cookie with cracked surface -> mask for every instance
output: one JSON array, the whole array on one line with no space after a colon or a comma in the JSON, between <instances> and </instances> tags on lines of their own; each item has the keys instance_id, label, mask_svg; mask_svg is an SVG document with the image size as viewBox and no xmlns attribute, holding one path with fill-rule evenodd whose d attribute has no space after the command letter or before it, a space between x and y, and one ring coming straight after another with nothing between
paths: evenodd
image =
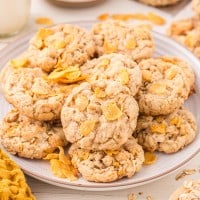
<instances>
[{"instance_id":1,"label":"cookie with cracked surface","mask_svg":"<svg viewBox=\"0 0 200 200\"><path fill-rule=\"evenodd\" d=\"M137 172L140 170L144 161L144 154L143 150L141 146L137 144L136 140L134 138L130 138L121 148L115 151L97 151L87 150L79 148L76 144L72 144L69 150L69 153L72 159L72 164L76 167L83 177L85 179L89 181L96 182L110 182L121 179L122 177L126 177L130 178Z\"/></svg>"},{"instance_id":2,"label":"cookie with cracked surface","mask_svg":"<svg viewBox=\"0 0 200 200\"><path fill-rule=\"evenodd\" d=\"M186 19L183 19L173 22L168 30L167 34L175 40L181 44L185 46L198 57L200 58L200 21L198 16L194 16Z\"/></svg>"},{"instance_id":3,"label":"cookie with cracked surface","mask_svg":"<svg viewBox=\"0 0 200 200\"><path fill-rule=\"evenodd\" d=\"M124 22L115 20L109 20L104 22L98 23L93 26L92 31L98 55L108 54L113 53L120 53L129 54L133 59L137 61L142 59L151 57L153 53L154 48L154 44L151 35L150 31L146 28L139 26L134 26Z\"/></svg>"},{"instance_id":4,"label":"cookie with cracked surface","mask_svg":"<svg viewBox=\"0 0 200 200\"><path fill-rule=\"evenodd\" d=\"M139 116L136 130L134 134L135 137L138 138L138 143L143 146L144 149L151 152L155 151L159 151L167 153L172 153L176 152L180 150L191 143L194 139L196 135L197 130L197 126L196 121L192 113L184 108L181 108L168 115L164 116L158 116L154 117L150 116L145 116L143 115Z\"/></svg>"},{"instance_id":5,"label":"cookie with cracked surface","mask_svg":"<svg viewBox=\"0 0 200 200\"><path fill-rule=\"evenodd\" d=\"M37 66L41 67L44 71L49 72L53 71L57 67L59 62L62 67L65 66L81 65L89 59L93 57L95 50L95 45L91 34L86 30L80 27L74 25L68 24L61 24L48 28L43 28L38 31L35 36L31 39L29 48L27 56L33 66Z\"/></svg>"},{"instance_id":6,"label":"cookie with cracked surface","mask_svg":"<svg viewBox=\"0 0 200 200\"><path fill-rule=\"evenodd\" d=\"M168 199L171 200L198 200L200 197L200 180L186 180L188 181L184 181L183 185L171 194L170 198Z\"/></svg>"},{"instance_id":7,"label":"cookie with cracked surface","mask_svg":"<svg viewBox=\"0 0 200 200\"><path fill-rule=\"evenodd\" d=\"M144 60L139 63L140 68L142 71L142 77L143 81L138 93L137 92L136 98L138 101L140 112L147 115L164 115L169 114L181 106L188 97L191 91L194 90L194 83L195 79L193 70L188 63L180 59L172 57L161 57L157 58L152 58Z\"/></svg>"},{"instance_id":8,"label":"cookie with cracked surface","mask_svg":"<svg viewBox=\"0 0 200 200\"><path fill-rule=\"evenodd\" d=\"M10 153L18 155L18 156L33 159L39 159L44 158L47 154L51 153L59 146L64 146L67 144L61 124L59 121L44 122L38 121L33 120L25 116L19 114L18 110L12 109L4 118L1 124L0 131L0 136L2 145L7 149Z\"/></svg>"},{"instance_id":9,"label":"cookie with cracked surface","mask_svg":"<svg viewBox=\"0 0 200 200\"><path fill-rule=\"evenodd\" d=\"M134 96L137 92L142 82L142 76L141 71L138 65L129 56L121 54L113 53L112 54L104 55L96 59L94 59L89 61L84 65L79 68L82 72L82 73L87 75L90 83L98 81L109 80L116 81L121 84L128 87L131 91L131 94Z\"/></svg>"},{"instance_id":10,"label":"cookie with cracked surface","mask_svg":"<svg viewBox=\"0 0 200 200\"><path fill-rule=\"evenodd\" d=\"M114 150L120 148L128 139L131 135L136 126L138 113L139 111L138 105L134 98L127 92L130 90L125 91L126 88L122 87L114 82L109 82L105 84L103 88L98 87L93 89L90 84L85 82L80 85L72 90L71 94L67 97L61 113L61 119L66 138L69 142L73 143L77 142L78 146L85 149L96 150Z\"/></svg>"},{"instance_id":11,"label":"cookie with cracked surface","mask_svg":"<svg viewBox=\"0 0 200 200\"><path fill-rule=\"evenodd\" d=\"M51 81L46 78L47 74L43 72L40 68L18 68L16 69L10 66L6 66L1 73L1 77L3 77L1 81L1 86L4 94L9 103L10 103L19 110L21 114L26 115L26 116L36 120L48 121L58 119L60 118L61 109L64 103L65 98L71 90L74 85L61 84Z\"/></svg>"},{"instance_id":12,"label":"cookie with cracked surface","mask_svg":"<svg viewBox=\"0 0 200 200\"><path fill-rule=\"evenodd\" d=\"M200 1L198 0L192 0L192 6L193 10L197 13L196 14L200 15Z\"/></svg>"},{"instance_id":13,"label":"cookie with cracked surface","mask_svg":"<svg viewBox=\"0 0 200 200\"><path fill-rule=\"evenodd\" d=\"M157 7L162 6L166 6L173 5L181 1L182 0L139 0L140 2L153 6L159 6Z\"/></svg>"}]
</instances>

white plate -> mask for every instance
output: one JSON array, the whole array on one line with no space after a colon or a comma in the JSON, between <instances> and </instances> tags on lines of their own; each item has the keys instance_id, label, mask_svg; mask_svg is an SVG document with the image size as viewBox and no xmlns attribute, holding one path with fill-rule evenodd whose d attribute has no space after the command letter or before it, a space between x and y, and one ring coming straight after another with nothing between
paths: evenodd
<instances>
[{"instance_id":1,"label":"white plate","mask_svg":"<svg viewBox=\"0 0 200 200\"><path fill-rule=\"evenodd\" d=\"M200 135L198 134L194 142L187 147L175 154L167 155L166 154L158 153L158 159L156 163L150 166L144 166L141 171L129 179L125 178L115 182L109 183L96 183L88 182L82 179L75 181L71 182L66 179L61 179L54 176L51 172L49 168L49 163L45 161L37 160L31 160L20 158L16 156L11 155L11 158L18 163L25 173L35 178L51 184L56 185L67 188L92 191L96 191L115 190L133 187L147 183L158 179L169 174L187 162L195 155L200 151ZM177 43L166 37L157 33L153 33L156 48L155 49L155 55L168 55L177 56L189 62L193 68L195 72L196 76L196 94L192 95L186 103L186 107L187 107L192 111L196 118L199 125L200 123L200 108L199 104L200 94L200 64L199 60L188 51ZM4 66L10 59L16 56L27 48L28 44L28 41L32 35L30 34L24 37L8 46L5 50L0 53L0 66ZM2 118L6 114L9 109L9 105L1 94L0 99L1 110L0 117ZM93 22L77 22L76 24L86 28L90 28Z\"/></svg>"}]
</instances>

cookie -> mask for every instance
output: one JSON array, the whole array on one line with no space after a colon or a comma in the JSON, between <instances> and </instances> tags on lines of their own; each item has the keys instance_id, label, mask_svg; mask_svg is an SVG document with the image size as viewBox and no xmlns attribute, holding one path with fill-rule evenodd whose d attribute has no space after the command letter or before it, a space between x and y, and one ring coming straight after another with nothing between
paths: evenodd
<instances>
[{"instance_id":1,"label":"cookie","mask_svg":"<svg viewBox=\"0 0 200 200\"><path fill-rule=\"evenodd\" d=\"M198 57L200 58L200 21L198 16L193 16L193 17L176 21L171 24L169 29L167 34L181 44L185 46Z\"/></svg>"},{"instance_id":2,"label":"cookie","mask_svg":"<svg viewBox=\"0 0 200 200\"><path fill-rule=\"evenodd\" d=\"M121 54L113 53L112 54L104 55L96 59L91 60L81 67L80 68L80 69L84 75L89 76L88 78L90 83L98 81L108 80L112 81L116 81L121 84L128 87L130 90L133 96L136 94L142 82L142 76L141 71L139 67L129 56Z\"/></svg>"},{"instance_id":3,"label":"cookie","mask_svg":"<svg viewBox=\"0 0 200 200\"><path fill-rule=\"evenodd\" d=\"M1 86L4 93L6 100L19 110L21 114L26 115L26 116L36 120L48 121L52 120L59 119L62 106L64 103L65 98L71 90L74 85L59 84L55 82L51 81L47 79L47 74L43 72L40 68L18 68L16 69L7 65L2 72L0 77L5 77L1 81Z\"/></svg>"},{"instance_id":4,"label":"cookie","mask_svg":"<svg viewBox=\"0 0 200 200\"><path fill-rule=\"evenodd\" d=\"M130 138L119 150L113 151L92 151L86 150L79 148L76 144L72 144L69 150L69 153L72 159L73 164L78 170L83 177L85 179L89 181L96 182L111 182L123 178L121 177L126 177L130 178L137 172L140 170L144 161L144 153L141 146L137 144L136 140L134 138Z\"/></svg>"},{"instance_id":5,"label":"cookie","mask_svg":"<svg viewBox=\"0 0 200 200\"><path fill-rule=\"evenodd\" d=\"M153 6L166 6L175 4L180 1L182 0L139 0L140 2Z\"/></svg>"},{"instance_id":6,"label":"cookie","mask_svg":"<svg viewBox=\"0 0 200 200\"><path fill-rule=\"evenodd\" d=\"M193 10L197 13L196 14L200 15L200 1L198 0L192 0L192 6Z\"/></svg>"},{"instance_id":7,"label":"cookie","mask_svg":"<svg viewBox=\"0 0 200 200\"><path fill-rule=\"evenodd\" d=\"M194 90L194 73L192 69L187 62L177 58L171 57L161 57L159 58L152 58L144 60L139 63L139 66L142 71L142 76L143 82L136 97L138 101L140 112L147 115L164 115L169 114L181 106L188 97L191 91Z\"/></svg>"},{"instance_id":8,"label":"cookie","mask_svg":"<svg viewBox=\"0 0 200 200\"><path fill-rule=\"evenodd\" d=\"M74 25L66 24L60 24L49 28L43 28L38 31L35 36L31 39L29 48L27 56L31 63L31 65L41 67L44 71L49 72L53 71L57 66L59 62L62 67L66 67L76 65L81 65L89 59L93 57L95 50L95 45L92 38L91 34L86 30L80 27Z\"/></svg>"},{"instance_id":9,"label":"cookie","mask_svg":"<svg viewBox=\"0 0 200 200\"><path fill-rule=\"evenodd\" d=\"M200 199L200 180L186 180L188 181L184 181L183 186L182 186L172 193L169 199L170 200L196 200Z\"/></svg>"},{"instance_id":10,"label":"cookie","mask_svg":"<svg viewBox=\"0 0 200 200\"><path fill-rule=\"evenodd\" d=\"M143 146L144 149L151 152L155 151L159 151L167 153L172 153L176 152L180 150L191 143L194 139L196 135L197 130L197 126L196 121L192 113L184 108L181 108L168 115L164 116L159 116L155 117L149 116L145 116L143 115L139 116L137 127L134 136L138 139L138 143Z\"/></svg>"},{"instance_id":11,"label":"cookie","mask_svg":"<svg viewBox=\"0 0 200 200\"><path fill-rule=\"evenodd\" d=\"M22 171L17 164L13 161L0 149L0 196L2 200L9 200L7 199L14 200L22 200L20 199L29 200L36 200L36 199L32 193L30 188L27 183L24 175Z\"/></svg>"},{"instance_id":12,"label":"cookie","mask_svg":"<svg viewBox=\"0 0 200 200\"><path fill-rule=\"evenodd\" d=\"M44 158L47 154L51 153L59 146L64 146L67 144L62 127L60 122L44 122L31 120L31 119L19 114L19 113L15 108L6 115L1 124L0 130L0 134L1 142L5 149L11 153L23 157L33 159L39 159Z\"/></svg>"},{"instance_id":13,"label":"cookie","mask_svg":"<svg viewBox=\"0 0 200 200\"><path fill-rule=\"evenodd\" d=\"M109 20L104 22L98 23L93 26L92 31L94 39L96 46L97 52L99 56L104 54L117 53L121 53L130 55L133 59L137 61L142 59L151 57L153 53L154 48L154 44L151 35L150 31L146 28L139 26L134 26L124 22L115 20Z\"/></svg>"},{"instance_id":14,"label":"cookie","mask_svg":"<svg viewBox=\"0 0 200 200\"><path fill-rule=\"evenodd\" d=\"M61 119L66 138L69 142L73 143L77 142L77 145L82 148L92 150L115 150L120 148L128 139L131 135L136 126L137 118L139 110L138 105L134 98L124 90L127 88L122 87L114 82L110 82L102 89L99 87L95 88L91 88L89 83L85 82L80 85L72 90L71 94L67 97L61 113Z\"/></svg>"}]
</instances>

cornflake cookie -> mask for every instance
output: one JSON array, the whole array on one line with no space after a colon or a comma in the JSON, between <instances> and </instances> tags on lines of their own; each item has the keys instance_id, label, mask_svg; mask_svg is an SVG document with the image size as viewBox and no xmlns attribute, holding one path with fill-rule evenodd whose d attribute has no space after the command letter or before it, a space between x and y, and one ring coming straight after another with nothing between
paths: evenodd
<instances>
[{"instance_id":1,"label":"cornflake cookie","mask_svg":"<svg viewBox=\"0 0 200 200\"><path fill-rule=\"evenodd\" d=\"M194 73L188 63L177 58L171 57L162 57L158 58L152 58L144 60L139 63L140 68L142 71L142 76L143 82L136 97L138 101L140 112L147 115L165 115L170 113L181 106L188 97L188 96L194 89Z\"/></svg>"},{"instance_id":2,"label":"cornflake cookie","mask_svg":"<svg viewBox=\"0 0 200 200\"><path fill-rule=\"evenodd\" d=\"M9 200L7 199L14 200L36 200L36 199L32 193L30 187L27 185L24 174L23 173L17 164L13 161L0 149L0 196L2 200Z\"/></svg>"},{"instance_id":3,"label":"cornflake cookie","mask_svg":"<svg viewBox=\"0 0 200 200\"><path fill-rule=\"evenodd\" d=\"M76 144L72 144L69 150L69 153L72 159L72 164L76 167L83 177L85 179L89 181L96 182L111 182L123 178L121 177L126 177L130 178L137 172L140 170L144 161L144 153L141 146L137 144L136 140L134 138L130 138L119 150L112 151L92 151L86 150L79 148Z\"/></svg>"},{"instance_id":4,"label":"cornflake cookie","mask_svg":"<svg viewBox=\"0 0 200 200\"><path fill-rule=\"evenodd\" d=\"M37 66L41 67L44 71L49 72L53 71L53 69L57 67L57 63L65 67L76 65L81 65L89 59L93 57L95 50L95 46L91 34L84 29L77 26L72 25L68 24L59 24L61 25L56 25L50 28L43 28L38 31L35 36L31 39L29 48L27 56L33 66Z\"/></svg>"},{"instance_id":5,"label":"cornflake cookie","mask_svg":"<svg viewBox=\"0 0 200 200\"><path fill-rule=\"evenodd\" d=\"M128 87L131 91L131 94L134 96L137 92L142 82L142 78L141 71L138 65L131 58L126 55L112 53L114 54L104 55L96 59L91 60L81 67L80 68L80 69L84 75L85 73L87 77L88 75L88 80L91 84L97 81L101 81L105 80L116 81L121 84Z\"/></svg>"},{"instance_id":6,"label":"cornflake cookie","mask_svg":"<svg viewBox=\"0 0 200 200\"><path fill-rule=\"evenodd\" d=\"M172 193L169 199L170 200L196 200L200 199L200 180L186 180L188 181L184 181L183 186L182 186L176 190L176 191Z\"/></svg>"},{"instance_id":7,"label":"cornflake cookie","mask_svg":"<svg viewBox=\"0 0 200 200\"><path fill-rule=\"evenodd\" d=\"M168 35L177 41L185 46L191 51L198 57L200 58L200 21L198 16L193 16L193 17L176 21L172 23L168 31Z\"/></svg>"},{"instance_id":8,"label":"cornflake cookie","mask_svg":"<svg viewBox=\"0 0 200 200\"><path fill-rule=\"evenodd\" d=\"M44 158L47 154L51 153L59 146L64 146L67 144L62 127L60 122L44 122L31 120L31 119L19 114L19 113L15 108L6 115L1 124L0 131L1 143L7 150L13 154L17 154L18 156L33 159L35 158L38 159Z\"/></svg>"},{"instance_id":9,"label":"cornflake cookie","mask_svg":"<svg viewBox=\"0 0 200 200\"><path fill-rule=\"evenodd\" d=\"M115 82L108 82L106 86L106 83L103 88L97 87L92 89L89 83L83 83L79 86L73 89L70 95L66 99L66 101L62 109L61 116L62 123L66 138L69 142L73 143L77 142L78 146L85 149L100 150L112 150L119 149L128 139L132 134L135 129L139 110L137 103L133 97L128 93L128 88L121 87Z\"/></svg>"},{"instance_id":10,"label":"cornflake cookie","mask_svg":"<svg viewBox=\"0 0 200 200\"><path fill-rule=\"evenodd\" d=\"M9 103L13 104L20 112L22 114L33 119L38 120L47 121L52 120L59 119L62 106L64 103L65 98L71 90L74 85L60 84L50 80L48 80L47 74L43 72L40 68L14 68L7 65L1 73L2 80L1 84L5 97Z\"/></svg>"},{"instance_id":11,"label":"cornflake cookie","mask_svg":"<svg viewBox=\"0 0 200 200\"><path fill-rule=\"evenodd\" d=\"M198 0L192 0L192 7L195 12L199 15L200 15L200 1Z\"/></svg>"},{"instance_id":12,"label":"cornflake cookie","mask_svg":"<svg viewBox=\"0 0 200 200\"><path fill-rule=\"evenodd\" d=\"M180 150L189 144L193 141L196 135L197 130L197 126L196 121L192 113L182 107L174 112L168 115L164 116L159 116L155 117L149 116L145 116L143 115L139 116L137 127L134 136L138 139L138 143L143 146L144 149L151 152L155 151L159 151L167 153L172 153L176 152Z\"/></svg>"},{"instance_id":13,"label":"cornflake cookie","mask_svg":"<svg viewBox=\"0 0 200 200\"><path fill-rule=\"evenodd\" d=\"M98 55L108 54L113 53L121 53L130 55L133 59L137 61L142 59L151 57L153 53L154 47L153 41L149 29L141 26L134 26L124 22L115 20L109 20L107 21L95 24L92 29L93 35L97 50Z\"/></svg>"},{"instance_id":14,"label":"cornflake cookie","mask_svg":"<svg viewBox=\"0 0 200 200\"><path fill-rule=\"evenodd\" d=\"M180 1L182 0L138 0L141 2L149 5L156 6L166 6L175 4Z\"/></svg>"}]
</instances>

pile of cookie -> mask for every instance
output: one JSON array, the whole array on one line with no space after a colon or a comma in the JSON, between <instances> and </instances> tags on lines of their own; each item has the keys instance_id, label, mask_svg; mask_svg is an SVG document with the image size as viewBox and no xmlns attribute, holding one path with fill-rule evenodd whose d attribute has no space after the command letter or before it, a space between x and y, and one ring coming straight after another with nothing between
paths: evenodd
<instances>
[{"instance_id":1,"label":"pile of cookie","mask_svg":"<svg viewBox=\"0 0 200 200\"><path fill-rule=\"evenodd\" d=\"M188 110L182 107L185 101L194 90L195 77L192 69L188 63L178 58L170 57L153 58L154 44L150 31L145 26L134 26L123 22L112 20L94 24L90 31L74 25L62 24L47 28L40 29L31 40L28 49L18 57L8 63L1 72L1 86L5 97L14 107L3 119L0 129L1 143L8 151L19 156L32 159L42 159L61 147L65 147L73 165L85 180L97 182L109 182L117 180L123 177L131 177L142 168L144 160L144 151L161 151L167 153L175 152L183 148L193 141L197 131L195 118Z\"/></svg>"},{"instance_id":2,"label":"pile of cookie","mask_svg":"<svg viewBox=\"0 0 200 200\"><path fill-rule=\"evenodd\" d=\"M195 15L191 17L185 19L181 19L176 21L171 24L168 31L167 30L167 34L178 42L185 46L191 51L199 58L200 58L200 1L198 0L192 0L191 4L193 9L195 13Z\"/></svg>"}]
</instances>

